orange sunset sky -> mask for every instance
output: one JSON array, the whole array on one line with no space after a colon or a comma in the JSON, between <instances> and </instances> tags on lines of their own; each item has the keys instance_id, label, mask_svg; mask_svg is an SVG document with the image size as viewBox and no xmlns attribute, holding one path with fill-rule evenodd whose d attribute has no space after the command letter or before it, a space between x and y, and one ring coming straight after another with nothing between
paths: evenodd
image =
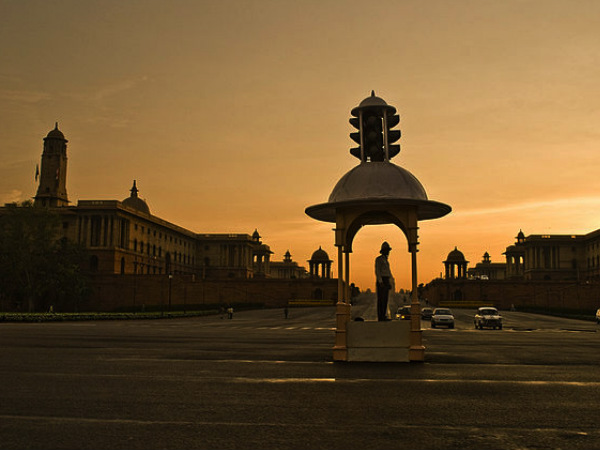
<instances>
[{"instance_id":1,"label":"orange sunset sky","mask_svg":"<svg viewBox=\"0 0 600 450\"><path fill-rule=\"evenodd\" d=\"M570 0L311 1L89 0L0 0L0 130L3 142L0 164L0 202L23 201L35 195L34 171L42 153L42 139L57 121L69 142L67 188L70 199L126 199L134 179L154 215L199 233L252 233L256 227L273 252L273 260L281 260L287 249L302 266L320 245L336 260L332 224L318 222L305 215L305 207L326 201L338 179L359 162L349 154L350 110L372 91L399 110L402 151L393 161L418 177L430 199L451 205L453 211L446 217L420 223L419 282L426 283L444 271L443 260L456 245L473 265L488 251L493 262L504 262L503 252L517 234L583 234L600 228L600 1ZM356 237L351 267L351 280L362 288L374 288L373 262L384 239L394 247L390 257L398 288L410 288L410 260L404 235L391 225L363 228Z\"/></svg>"}]
</instances>

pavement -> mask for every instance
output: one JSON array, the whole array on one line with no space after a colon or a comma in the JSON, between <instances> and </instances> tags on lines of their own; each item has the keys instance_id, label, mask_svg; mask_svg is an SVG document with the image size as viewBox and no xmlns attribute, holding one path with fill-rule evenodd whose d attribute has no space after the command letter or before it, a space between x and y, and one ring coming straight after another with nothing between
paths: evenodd
<instances>
[{"instance_id":1,"label":"pavement","mask_svg":"<svg viewBox=\"0 0 600 450\"><path fill-rule=\"evenodd\" d=\"M60 323L0 323L0 449L475 449L600 449L598 426L600 375L600 341L596 323L505 312L505 330L473 330L470 311L455 311L457 326L454 330L430 329L423 322L426 359L423 363L333 363L332 357L335 317L335 308L293 308L286 320L282 309L236 312L231 320L217 316L178 319Z\"/></svg>"}]
</instances>

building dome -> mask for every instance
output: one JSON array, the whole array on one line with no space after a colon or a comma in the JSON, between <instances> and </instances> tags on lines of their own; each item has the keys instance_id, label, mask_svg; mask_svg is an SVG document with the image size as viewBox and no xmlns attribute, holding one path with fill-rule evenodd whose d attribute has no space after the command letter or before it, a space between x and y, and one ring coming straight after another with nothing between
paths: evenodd
<instances>
[{"instance_id":1,"label":"building dome","mask_svg":"<svg viewBox=\"0 0 600 450\"><path fill-rule=\"evenodd\" d=\"M343 176L335 186L329 198L330 203L365 199L374 200L406 199L411 200L427 200L427 195L424 188L415 176L405 169L389 162L371 162L358 165Z\"/></svg>"},{"instance_id":2,"label":"building dome","mask_svg":"<svg viewBox=\"0 0 600 450\"><path fill-rule=\"evenodd\" d=\"M456 248L449 253L445 262L466 262L464 255L464 254L455 247Z\"/></svg>"},{"instance_id":3,"label":"building dome","mask_svg":"<svg viewBox=\"0 0 600 450\"><path fill-rule=\"evenodd\" d=\"M131 190L131 195L127 198L122 201L123 206L135 209L141 212L149 215L150 211L148 206L146 202L142 199L138 197L138 190L136 186L136 180L134 180L132 189Z\"/></svg>"},{"instance_id":4,"label":"building dome","mask_svg":"<svg viewBox=\"0 0 600 450\"><path fill-rule=\"evenodd\" d=\"M331 222L335 222L336 207L357 206L363 204L369 205L375 209L380 207L384 209L394 205L407 206L412 205L417 207L419 220L425 220L440 217L451 211L449 206L441 203L429 200L424 188L417 178L407 170L388 161L362 163L352 169L341 178L332 190L327 203L317 205L307 208L306 213L315 219Z\"/></svg>"},{"instance_id":5,"label":"building dome","mask_svg":"<svg viewBox=\"0 0 600 450\"><path fill-rule=\"evenodd\" d=\"M331 261L326 251L321 248L321 245L318 250L317 250L312 254L310 262L311 261L324 261L328 262Z\"/></svg>"},{"instance_id":6,"label":"building dome","mask_svg":"<svg viewBox=\"0 0 600 450\"><path fill-rule=\"evenodd\" d=\"M60 139L65 140L65 136L64 135L58 128L58 122L55 123L55 128L49 132L47 136L46 135L46 139L51 138L56 139Z\"/></svg>"}]
</instances>

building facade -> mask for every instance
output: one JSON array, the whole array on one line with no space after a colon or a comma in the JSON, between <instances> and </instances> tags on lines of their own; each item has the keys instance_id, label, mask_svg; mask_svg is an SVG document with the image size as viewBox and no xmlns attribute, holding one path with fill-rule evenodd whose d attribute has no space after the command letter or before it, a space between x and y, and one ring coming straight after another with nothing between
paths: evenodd
<instances>
[{"instance_id":1,"label":"building facade","mask_svg":"<svg viewBox=\"0 0 600 450\"><path fill-rule=\"evenodd\" d=\"M306 279L306 270L293 261L288 250L282 262L271 262L272 250L262 241L257 229L252 234L240 233L206 234L193 232L152 214L146 201L140 197L135 179L130 190L130 195L122 200L79 200L74 206L69 200L66 188L67 158L67 140L56 124L44 139L41 166L35 173L39 183L33 205L49 208L60 216L62 236L85 247L89 260L83 263L82 270L105 287L99 290L110 291L109 284L120 285L125 281L118 281L113 277L133 275L138 293L142 291L145 276L150 286L156 280L178 277L179 283L226 280L230 283L235 280L270 279ZM284 301L297 297L312 297L312 287L296 285L292 288L280 283L274 291L279 293ZM336 284L331 282L331 287L317 286L319 296L325 288L327 298L335 298ZM203 290L202 298L216 298ZM255 292L256 288L244 287L244 292ZM155 293L149 288L147 295L150 299ZM197 286L189 292L200 290Z\"/></svg>"},{"instance_id":2,"label":"building facade","mask_svg":"<svg viewBox=\"0 0 600 450\"><path fill-rule=\"evenodd\" d=\"M491 305L504 308L515 307L526 307L540 309L583 309L594 310L600 307L600 229L583 235L547 235L535 234L527 236L520 230L516 237L515 243L506 247L504 254L507 261L499 263L492 263L488 253L483 254L483 259L472 268L467 268L467 261L457 256L455 247L445 262L447 278L433 280L423 288L422 295L428 302L435 304L468 307ZM448 264L457 261L465 266L467 277L448 276L453 273Z\"/></svg>"}]
</instances>

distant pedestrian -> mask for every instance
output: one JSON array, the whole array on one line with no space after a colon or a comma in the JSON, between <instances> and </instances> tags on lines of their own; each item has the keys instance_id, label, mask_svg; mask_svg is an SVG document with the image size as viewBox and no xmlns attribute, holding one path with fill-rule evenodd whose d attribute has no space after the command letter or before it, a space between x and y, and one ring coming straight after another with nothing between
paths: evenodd
<instances>
[{"instance_id":1,"label":"distant pedestrian","mask_svg":"<svg viewBox=\"0 0 600 450\"><path fill-rule=\"evenodd\" d=\"M285 319L288 319L289 310L287 304L284 308L284 313Z\"/></svg>"},{"instance_id":2,"label":"distant pedestrian","mask_svg":"<svg viewBox=\"0 0 600 450\"><path fill-rule=\"evenodd\" d=\"M228 317L228 319L232 319L233 317L233 307L229 306L227 309Z\"/></svg>"}]
</instances>

